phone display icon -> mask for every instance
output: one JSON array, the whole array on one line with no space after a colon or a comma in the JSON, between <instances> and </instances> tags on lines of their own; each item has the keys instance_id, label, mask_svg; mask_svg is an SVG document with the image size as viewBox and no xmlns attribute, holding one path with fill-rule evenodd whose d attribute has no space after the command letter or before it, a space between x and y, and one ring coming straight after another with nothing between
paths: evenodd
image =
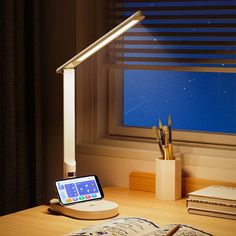
<instances>
[{"instance_id":1,"label":"phone display icon","mask_svg":"<svg viewBox=\"0 0 236 236\"><path fill-rule=\"evenodd\" d=\"M60 201L63 205L80 202L99 199L103 198L103 192L102 190L98 179L97 176L85 176L83 177L76 177L78 178L67 179L56 181L56 190Z\"/></svg>"}]
</instances>

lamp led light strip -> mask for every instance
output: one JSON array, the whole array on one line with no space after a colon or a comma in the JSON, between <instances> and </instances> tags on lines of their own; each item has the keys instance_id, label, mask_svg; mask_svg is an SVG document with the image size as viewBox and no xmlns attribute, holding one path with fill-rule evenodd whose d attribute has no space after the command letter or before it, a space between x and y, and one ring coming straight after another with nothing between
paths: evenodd
<instances>
[{"instance_id":1,"label":"lamp led light strip","mask_svg":"<svg viewBox=\"0 0 236 236\"><path fill-rule=\"evenodd\" d=\"M118 37L125 32L125 31L133 26L139 22L138 20L133 20L130 22L125 26L118 31L113 34L100 43L90 50L86 52L82 56L75 60L80 63L86 59L90 56L92 55L97 51L109 43L113 40Z\"/></svg>"},{"instance_id":2,"label":"lamp led light strip","mask_svg":"<svg viewBox=\"0 0 236 236\"><path fill-rule=\"evenodd\" d=\"M64 117L63 115L64 123L64 128L63 126L64 134L64 144L63 142L64 150L64 178L73 177L76 175L75 149L75 81L75 73L74 68L78 66L82 62L91 56L99 50L121 35L140 21L144 19L145 17L141 11L137 11L137 12L121 23L99 39L79 53L56 70L57 73L63 73L63 91Z\"/></svg>"},{"instance_id":3,"label":"lamp led light strip","mask_svg":"<svg viewBox=\"0 0 236 236\"><path fill-rule=\"evenodd\" d=\"M68 61L56 70L57 73L62 73L64 69L70 69L74 68L80 64L81 62L85 60L96 52L103 47L118 37L122 34L140 21L144 19L145 17L141 11L137 11L137 12L121 23L103 36L86 48Z\"/></svg>"}]
</instances>

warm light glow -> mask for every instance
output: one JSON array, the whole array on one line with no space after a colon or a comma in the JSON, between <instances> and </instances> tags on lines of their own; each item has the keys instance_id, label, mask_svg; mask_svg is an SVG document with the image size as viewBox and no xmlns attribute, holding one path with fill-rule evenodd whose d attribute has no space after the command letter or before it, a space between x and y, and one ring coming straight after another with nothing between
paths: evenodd
<instances>
[{"instance_id":1,"label":"warm light glow","mask_svg":"<svg viewBox=\"0 0 236 236\"><path fill-rule=\"evenodd\" d=\"M105 46L116 38L120 36L122 34L127 30L139 22L139 20L132 20L131 22L126 25L122 28L117 31L113 34L108 37L102 41L90 50L78 58L77 57L76 61L81 62L83 61L92 55L100 49Z\"/></svg>"},{"instance_id":2,"label":"warm light glow","mask_svg":"<svg viewBox=\"0 0 236 236\"><path fill-rule=\"evenodd\" d=\"M64 178L68 177L67 173L68 171L72 172L73 170L72 166L76 167L75 166L75 70L73 69L65 69L64 71L63 88L63 92L64 124L63 131L64 129Z\"/></svg>"}]
</instances>

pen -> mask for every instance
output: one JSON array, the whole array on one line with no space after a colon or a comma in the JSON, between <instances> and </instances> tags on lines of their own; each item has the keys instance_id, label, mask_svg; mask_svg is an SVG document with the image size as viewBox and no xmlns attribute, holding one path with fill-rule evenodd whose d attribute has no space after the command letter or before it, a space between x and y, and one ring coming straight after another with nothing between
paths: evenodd
<instances>
[{"instance_id":1,"label":"pen","mask_svg":"<svg viewBox=\"0 0 236 236\"><path fill-rule=\"evenodd\" d=\"M176 234L176 230L177 232L180 227L180 225L178 224L176 225L167 232L166 236L172 236L175 232Z\"/></svg>"}]
</instances>

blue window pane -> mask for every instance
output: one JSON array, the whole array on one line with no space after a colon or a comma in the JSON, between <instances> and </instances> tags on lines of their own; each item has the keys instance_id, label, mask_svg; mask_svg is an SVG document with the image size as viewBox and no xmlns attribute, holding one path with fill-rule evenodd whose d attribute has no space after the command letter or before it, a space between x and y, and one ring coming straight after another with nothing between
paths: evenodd
<instances>
[{"instance_id":1,"label":"blue window pane","mask_svg":"<svg viewBox=\"0 0 236 236\"><path fill-rule=\"evenodd\" d=\"M113 63L122 64L132 69L124 70L124 105L123 122L125 126L146 127L151 127L158 124L158 117L166 124L169 113L173 121L173 128L180 130L227 133L236 134L236 76L235 72L236 52L235 35L236 37L235 0L174 1L132 2L127 0L123 5L124 9L119 11L120 15L129 16L134 13L134 8L142 7L145 17L140 26L135 26L124 35L123 43L120 39L117 49L117 55ZM199 68L203 68L204 72L199 72ZM222 73L219 72L222 67Z\"/></svg>"},{"instance_id":2,"label":"blue window pane","mask_svg":"<svg viewBox=\"0 0 236 236\"><path fill-rule=\"evenodd\" d=\"M157 119L160 117L163 122L167 123L167 118L170 113L173 121L173 128L179 130L201 131L214 132L231 133L236 134L236 77L234 73L218 73L196 72L188 72L144 70L125 70L124 75L124 117L123 121L125 126L146 127L151 127L157 124Z\"/></svg>"}]
</instances>

